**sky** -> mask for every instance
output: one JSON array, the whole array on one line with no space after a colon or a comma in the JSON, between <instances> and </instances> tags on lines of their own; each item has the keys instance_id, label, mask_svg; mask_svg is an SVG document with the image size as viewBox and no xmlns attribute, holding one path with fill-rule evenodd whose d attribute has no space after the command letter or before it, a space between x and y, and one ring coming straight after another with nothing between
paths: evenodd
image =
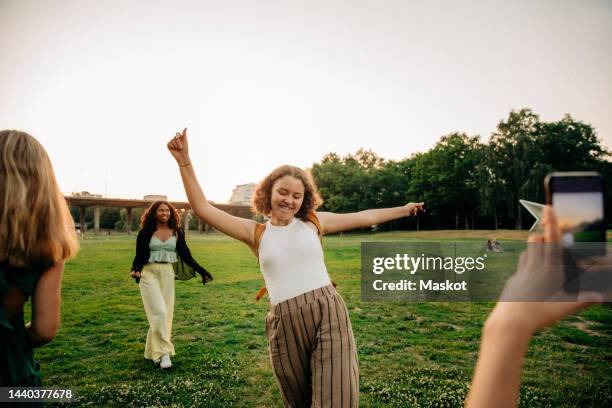
<instances>
[{"instance_id":1,"label":"sky","mask_svg":"<svg viewBox=\"0 0 612 408\"><path fill-rule=\"evenodd\" d=\"M560 226L562 230L571 229L586 223L591 223L602 220L604 212L603 197L601 192L581 192L579 193L558 193L554 195L553 200L556 212L558 214ZM580 211L575 210L580 207Z\"/></svg>"},{"instance_id":2,"label":"sky","mask_svg":"<svg viewBox=\"0 0 612 408\"><path fill-rule=\"evenodd\" d=\"M612 2L608 0L416 1L403 0L301 1L186 1L0 0L0 128L22 129L33 135L48 149L62 192L85 191L110 197L139 198L146 194L163 194L176 201L185 199L177 167L164 145L177 131L187 126L192 161L208 199L226 203L235 185L258 181L278 165L289 163L307 168L331 151L343 155L369 148L384 158L399 160L432 148L441 136L457 131L480 136L484 142L511 110L529 107L545 121L558 121L566 114L594 126L605 147L612 148Z\"/></svg>"}]
</instances>

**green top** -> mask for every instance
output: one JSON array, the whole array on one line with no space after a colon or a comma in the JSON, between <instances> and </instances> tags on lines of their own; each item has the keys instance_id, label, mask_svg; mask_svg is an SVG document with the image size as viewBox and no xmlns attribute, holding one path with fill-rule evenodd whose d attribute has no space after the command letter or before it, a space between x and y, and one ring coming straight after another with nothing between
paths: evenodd
<instances>
[{"instance_id":1,"label":"green top","mask_svg":"<svg viewBox=\"0 0 612 408\"><path fill-rule=\"evenodd\" d=\"M161 241L158 237L152 236L149 246L150 251L149 263L158 262L164 262L173 263L177 262L176 249L176 238L174 235L166 241Z\"/></svg>"},{"instance_id":2,"label":"green top","mask_svg":"<svg viewBox=\"0 0 612 408\"><path fill-rule=\"evenodd\" d=\"M38 365L34 360L33 353L26 330L24 320L23 307L12 317L7 316L3 305L5 298L26 297L24 304L32 294L41 274L44 269L26 268L15 268L0 264L0 378L0 386L41 386L41 380Z\"/></svg>"}]
</instances>

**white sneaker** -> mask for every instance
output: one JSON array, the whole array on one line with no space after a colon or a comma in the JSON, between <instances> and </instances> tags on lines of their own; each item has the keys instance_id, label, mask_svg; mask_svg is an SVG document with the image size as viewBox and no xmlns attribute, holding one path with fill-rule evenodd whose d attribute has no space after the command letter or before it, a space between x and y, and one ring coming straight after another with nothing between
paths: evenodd
<instances>
[{"instance_id":1,"label":"white sneaker","mask_svg":"<svg viewBox=\"0 0 612 408\"><path fill-rule=\"evenodd\" d=\"M171 364L170 356L167 354L166 354L161 357L160 366L161 369L167 369L172 367L172 362Z\"/></svg>"}]
</instances>

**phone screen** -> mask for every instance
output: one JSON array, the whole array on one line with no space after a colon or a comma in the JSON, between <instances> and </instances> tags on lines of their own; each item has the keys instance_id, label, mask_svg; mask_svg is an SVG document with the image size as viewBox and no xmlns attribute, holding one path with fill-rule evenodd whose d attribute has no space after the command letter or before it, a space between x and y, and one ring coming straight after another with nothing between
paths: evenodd
<instances>
[{"instance_id":1,"label":"phone screen","mask_svg":"<svg viewBox=\"0 0 612 408\"><path fill-rule=\"evenodd\" d=\"M558 218L560 228L563 235L563 242L566 247L578 242L605 242L604 199L601 177L597 175L593 176L555 176L551 178L552 203Z\"/></svg>"}]
</instances>

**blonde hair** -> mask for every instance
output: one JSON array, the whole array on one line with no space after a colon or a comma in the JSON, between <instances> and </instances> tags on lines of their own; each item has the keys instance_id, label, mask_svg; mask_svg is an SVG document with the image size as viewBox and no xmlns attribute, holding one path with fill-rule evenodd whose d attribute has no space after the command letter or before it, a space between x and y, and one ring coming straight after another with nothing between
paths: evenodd
<instances>
[{"instance_id":1,"label":"blonde hair","mask_svg":"<svg viewBox=\"0 0 612 408\"><path fill-rule=\"evenodd\" d=\"M66 201L58 186L50 160L44 148L35 138L24 132L13 130L2 130L0 134L0 262L19 267L28 266L50 266L55 263L73 257L77 253L79 246L75 231L75 226Z\"/></svg>"}]
</instances>

